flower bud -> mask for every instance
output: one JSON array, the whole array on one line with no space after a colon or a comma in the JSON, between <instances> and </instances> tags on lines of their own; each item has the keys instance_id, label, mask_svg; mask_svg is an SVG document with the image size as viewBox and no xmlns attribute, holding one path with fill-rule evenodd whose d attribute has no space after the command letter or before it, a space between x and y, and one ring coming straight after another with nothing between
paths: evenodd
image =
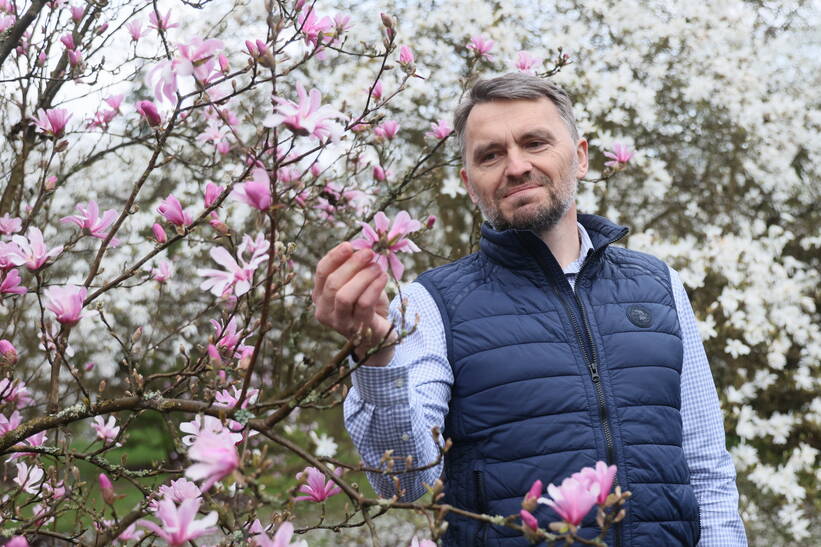
<instances>
[{"instance_id":1,"label":"flower bud","mask_svg":"<svg viewBox=\"0 0 821 547\"><path fill-rule=\"evenodd\" d=\"M435 224L437 220L437 217L433 215L429 215L427 219L426 220L425 225L427 229L431 229Z\"/></svg>"},{"instance_id":2,"label":"flower bud","mask_svg":"<svg viewBox=\"0 0 821 547\"><path fill-rule=\"evenodd\" d=\"M114 490L113 485L109 478L104 474L100 473L98 477L99 484L104 501L109 505L113 505L114 501L116 500L116 496Z\"/></svg>"},{"instance_id":3,"label":"flower bud","mask_svg":"<svg viewBox=\"0 0 821 547\"><path fill-rule=\"evenodd\" d=\"M53 175L48 177L45 181L44 186L45 191L50 192L54 190L56 188L57 178L57 177Z\"/></svg>"},{"instance_id":4,"label":"flower bud","mask_svg":"<svg viewBox=\"0 0 821 547\"><path fill-rule=\"evenodd\" d=\"M0 367L11 366L15 365L18 359L18 355L15 347L8 340L2 339L0 342Z\"/></svg>"},{"instance_id":5,"label":"flower bud","mask_svg":"<svg viewBox=\"0 0 821 547\"><path fill-rule=\"evenodd\" d=\"M380 17L383 24L387 29L395 29L395 21L390 15L380 11Z\"/></svg>"},{"instance_id":6,"label":"flower bud","mask_svg":"<svg viewBox=\"0 0 821 547\"><path fill-rule=\"evenodd\" d=\"M230 71L230 67L228 59L223 53L218 56L218 60L221 72L226 73L226 74Z\"/></svg>"},{"instance_id":7,"label":"flower bud","mask_svg":"<svg viewBox=\"0 0 821 547\"><path fill-rule=\"evenodd\" d=\"M167 236L164 230L160 224L154 223L152 227L152 232L156 241L159 243L165 243L167 240Z\"/></svg>"}]
</instances>

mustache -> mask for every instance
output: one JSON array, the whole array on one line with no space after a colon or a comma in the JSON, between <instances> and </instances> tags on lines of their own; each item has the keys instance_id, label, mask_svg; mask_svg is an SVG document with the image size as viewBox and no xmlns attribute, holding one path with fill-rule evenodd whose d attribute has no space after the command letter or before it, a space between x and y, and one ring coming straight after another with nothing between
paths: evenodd
<instances>
[{"instance_id":1,"label":"mustache","mask_svg":"<svg viewBox=\"0 0 821 547\"><path fill-rule=\"evenodd\" d=\"M514 179L510 179L509 183L505 185L496 192L496 198L501 199L519 187L525 185L531 185L546 186L550 184L550 179L545 175L541 173L531 172L528 175Z\"/></svg>"}]
</instances>

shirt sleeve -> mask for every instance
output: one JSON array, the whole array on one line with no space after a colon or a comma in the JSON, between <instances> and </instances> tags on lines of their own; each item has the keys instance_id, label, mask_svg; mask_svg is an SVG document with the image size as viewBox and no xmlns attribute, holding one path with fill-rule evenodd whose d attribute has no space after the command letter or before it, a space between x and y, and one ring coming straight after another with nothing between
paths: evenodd
<instances>
[{"instance_id":1,"label":"shirt sleeve","mask_svg":"<svg viewBox=\"0 0 821 547\"><path fill-rule=\"evenodd\" d=\"M392 321L398 328L412 331L398 344L392 361L385 367L362 366L353 372L351 389L344 403L344 416L346 427L364 462L369 468L385 468L382 458L386 451L393 450L394 471L405 469L406 458L411 455L414 468L424 466L436 460L439 454L439 448L431 433L433 426L443 430L453 379L452 371L448 359L443 324L436 302L421 284L411 283L391 302L390 313ZM401 499L407 501L416 500L426 492L424 484L432 484L441 474L443 461L432 468L398 475L404 494ZM368 472L368 479L379 495L389 497L395 494L393 476ZM407 303L402 314L400 296ZM439 444L444 444L442 435Z\"/></svg>"},{"instance_id":2,"label":"shirt sleeve","mask_svg":"<svg viewBox=\"0 0 821 547\"><path fill-rule=\"evenodd\" d=\"M700 547L747 546L744 526L738 512L738 494L735 481L736 475L731 455L726 450L722 414L717 393L691 305L683 285L677 273L670 268L670 274L684 346L681 382L681 411L683 430L683 448L691 475L691 480L700 509L701 531Z\"/></svg>"}]
</instances>

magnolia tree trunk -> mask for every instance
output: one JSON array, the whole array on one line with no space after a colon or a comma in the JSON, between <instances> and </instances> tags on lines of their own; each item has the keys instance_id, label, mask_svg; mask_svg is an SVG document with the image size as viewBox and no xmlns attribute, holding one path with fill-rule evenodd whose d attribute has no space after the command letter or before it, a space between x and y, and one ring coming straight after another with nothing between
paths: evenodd
<instances>
[{"instance_id":1,"label":"magnolia tree trunk","mask_svg":"<svg viewBox=\"0 0 821 547\"><path fill-rule=\"evenodd\" d=\"M820 71L810 43L820 15L809 6L772 7L734 1L694 7L625 2L589 7L570 1L547 7L538 2L406 4L396 13L374 1L342 7L326 2L0 1L0 196L0 521L4 538L99 545L152 538L176 546L203 536L212 542L286 545L325 540L329 529L372 544L405 545L439 539L449 512L514 528L535 542L574 538L580 521L561 506L561 498L598 513L603 535L620 518L629 492L610 492L614 468L580 470L564 493L546 499L537 475L518 515L477 515L441 504L441 483L416 502L403 499L402 483L441 460L449 445L438 430L439 461L413 462L386 453L378 466L366 466L352 451L337 426L354 364L348 343L316 323L310 296L317 262L334 244L353 239L377 252L395 293L405 277L475 250L480 217L462 195L450 116L464 90L480 76L519 70L554 79L572 93L581 130L591 143L593 175L580 189L580 207L633 227L628 246L658 254L678 268L692 295L727 417L728 444L741 472L742 512L752 535L772 545L811 538L821 416L818 247L819 124L812 99ZM381 499L365 486L365 471L395 478L395 497ZM530 514L539 502L551 504L559 517L547 531ZM382 522L410 521L421 527L401 533Z\"/></svg>"}]
</instances>

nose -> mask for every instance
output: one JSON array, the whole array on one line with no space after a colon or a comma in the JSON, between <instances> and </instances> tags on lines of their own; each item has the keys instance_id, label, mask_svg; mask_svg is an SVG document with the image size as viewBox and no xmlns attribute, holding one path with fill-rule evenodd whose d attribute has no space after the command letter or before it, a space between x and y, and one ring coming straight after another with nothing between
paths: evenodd
<instances>
[{"instance_id":1,"label":"nose","mask_svg":"<svg viewBox=\"0 0 821 547\"><path fill-rule=\"evenodd\" d=\"M518 178L528 174L532 170L532 166L526 155L517 147L515 147L511 150L509 150L506 157L507 161L505 169L505 174L509 177L514 178Z\"/></svg>"}]
</instances>

